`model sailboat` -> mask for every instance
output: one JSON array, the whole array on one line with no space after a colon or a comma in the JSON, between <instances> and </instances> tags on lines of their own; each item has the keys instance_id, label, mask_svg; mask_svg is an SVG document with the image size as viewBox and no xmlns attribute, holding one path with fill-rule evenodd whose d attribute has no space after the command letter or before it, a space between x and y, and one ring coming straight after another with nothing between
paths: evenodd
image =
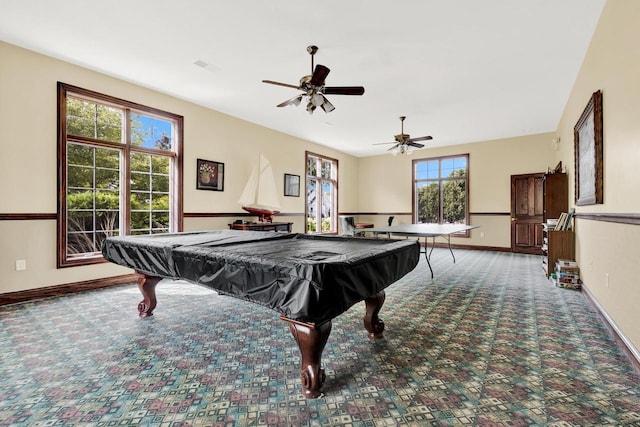
<instances>
[{"instance_id":1,"label":"model sailboat","mask_svg":"<svg viewBox=\"0 0 640 427\"><path fill-rule=\"evenodd\" d=\"M257 215L260 222L272 222L272 215L278 214L280 206L271 164L266 157L260 154L258 169L254 169L250 178L246 185L238 202L244 210L254 215Z\"/></svg>"}]
</instances>

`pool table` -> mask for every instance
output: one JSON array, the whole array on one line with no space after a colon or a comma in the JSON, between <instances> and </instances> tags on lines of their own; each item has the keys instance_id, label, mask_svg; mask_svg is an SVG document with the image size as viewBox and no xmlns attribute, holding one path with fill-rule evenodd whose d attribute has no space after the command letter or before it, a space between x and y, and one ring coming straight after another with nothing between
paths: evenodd
<instances>
[{"instance_id":1,"label":"pool table","mask_svg":"<svg viewBox=\"0 0 640 427\"><path fill-rule=\"evenodd\" d=\"M268 307L280 313L280 318L287 322L301 352L301 378L303 395L309 399L321 396L325 376L321 364L321 356L331 330L331 320L362 300L366 306L364 325L371 338L382 338L385 323L377 316L385 300L384 289L414 269L418 262L420 254L419 242L413 240L366 239L355 237L344 237L253 231L218 230L138 236L108 237L103 244L102 253L108 261L135 269L141 276L137 284L144 298L137 307L141 318L151 316L156 306L155 286L162 278L181 279L207 286L222 294L245 300Z\"/></svg>"}]
</instances>

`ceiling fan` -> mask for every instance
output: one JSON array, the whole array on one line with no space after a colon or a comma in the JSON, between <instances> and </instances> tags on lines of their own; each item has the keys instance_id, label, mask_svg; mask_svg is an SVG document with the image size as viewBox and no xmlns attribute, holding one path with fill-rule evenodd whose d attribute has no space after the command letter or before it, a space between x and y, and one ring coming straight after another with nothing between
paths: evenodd
<instances>
[{"instance_id":1,"label":"ceiling fan","mask_svg":"<svg viewBox=\"0 0 640 427\"><path fill-rule=\"evenodd\" d=\"M403 123L406 118L404 115L400 117L401 123L401 133L394 136L395 140L394 142L377 143L372 145L392 144L396 144L389 149L394 155L399 154L411 154L414 148L423 148L424 144L417 143L417 141L422 141L433 140L432 136L427 136L411 138L409 134L404 134Z\"/></svg>"},{"instance_id":2,"label":"ceiling fan","mask_svg":"<svg viewBox=\"0 0 640 427\"><path fill-rule=\"evenodd\" d=\"M283 107L289 105L299 105L304 98L307 103L307 111L311 114L319 106L327 113L332 112L335 108L324 95L362 95L364 92L364 87L360 86L345 86L333 87L325 86L325 80L330 71L326 66L319 64L314 67L314 56L318 50L318 47L312 45L307 47L307 51L311 56L311 70L312 74L304 76L300 79L299 86L268 80L261 80L265 83L288 87L303 91L303 93L292 98L277 105L277 107Z\"/></svg>"}]
</instances>

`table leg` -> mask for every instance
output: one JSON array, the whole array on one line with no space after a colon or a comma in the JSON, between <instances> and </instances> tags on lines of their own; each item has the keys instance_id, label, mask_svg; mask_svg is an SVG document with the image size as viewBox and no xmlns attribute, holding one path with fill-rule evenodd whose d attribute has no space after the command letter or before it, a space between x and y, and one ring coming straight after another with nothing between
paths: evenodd
<instances>
[{"instance_id":1,"label":"table leg","mask_svg":"<svg viewBox=\"0 0 640 427\"><path fill-rule=\"evenodd\" d=\"M319 398L322 394L322 389L325 379L324 369L321 368L321 356L331 331L332 325L331 319L320 324L309 324L295 321L282 316L281 319L287 321L291 332L298 345L301 355L301 374L302 392L305 398Z\"/></svg>"},{"instance_id":2,"label":"table leg","mask_svg":"<svg viewBox=\"0 0 640 427\"><path fill-rule=\"evenodd\" d=\"M382 291L375 295L365 299L366 309L364 319L364 326L369 333L368 336L372 339L378 339L383 338L384 323L378 316L380 310L385 300L385 292Z\"/></svg>"},{"instance_id":3,"label":"table leg","mask_svg":"<svg viewBox=\"0 0 640 427\"><path fill-rule=\"evenodd\" d=\"M456 262L455 257L451 247L451 236L449 235L445 236L447 237L448 243L448 247L452 256L454 264Z\"/></svg>"},{"instance_id":4,"label":"table leg","mask_svg":"<svg viewBox=\"0 0 640 427\"><path fill-rule=\"evenodd\" d=\"M148 317L152 316L157 303L155 292L155 288L158 282L163 279L160 277L143 275L137 280L138 287L143 296L143 300L138 305L139 317Z\"/></svg>"},{"instance_id":5,"label":"table leg","mask_svg":"<svg viewBox=\"0 0 640 427\"><path fill-rule=\"evenodd\" d=\"M424 242L425 247L424 252L425 250L425 258L428 264L431 273L431 277L433 280L434 276L434 275L431 264L430 263L430 254L428 246L428 237L425 236L425 244ZM434 240L434 244L435 246L435 242ZM433 246L432 249L430 250L433 250Z\"/></svg>"}]
</instances>

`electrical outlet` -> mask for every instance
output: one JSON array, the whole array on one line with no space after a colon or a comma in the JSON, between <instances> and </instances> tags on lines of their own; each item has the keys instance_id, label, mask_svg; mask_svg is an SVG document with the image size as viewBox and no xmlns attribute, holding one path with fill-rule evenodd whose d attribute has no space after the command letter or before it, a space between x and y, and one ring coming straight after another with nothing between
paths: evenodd
<instances>
[{"instance_id":1,"label":"electrical outlet","mask_svg":"<svg viewBox=\"0 0 640 427\"><path fill-rule=\"evenodd\" d=\"M480 232L480 237L483 238L485 237L485 233L484 232Z\"/></svg>"},{"instance_id":2,"label":"electrical outlet","mask_svg":"<svg viewBox=\"0 0 640 427\"><path fill-rule=\"evenodd\" d=\"M605 284L606 288L609 288L609 274L607 273L605 273Z\"/></svg>"},{"instance_id":3,"label":"electrical outlet","mask_svg":"<svg viewBox=\"0 0 640 427\"><path fill-rule=\"evenodd\" d=\"M26 270L26 260L22 259L15 261L15 270L17 271L21 271Z\"/></svg>"}]
</instances>

